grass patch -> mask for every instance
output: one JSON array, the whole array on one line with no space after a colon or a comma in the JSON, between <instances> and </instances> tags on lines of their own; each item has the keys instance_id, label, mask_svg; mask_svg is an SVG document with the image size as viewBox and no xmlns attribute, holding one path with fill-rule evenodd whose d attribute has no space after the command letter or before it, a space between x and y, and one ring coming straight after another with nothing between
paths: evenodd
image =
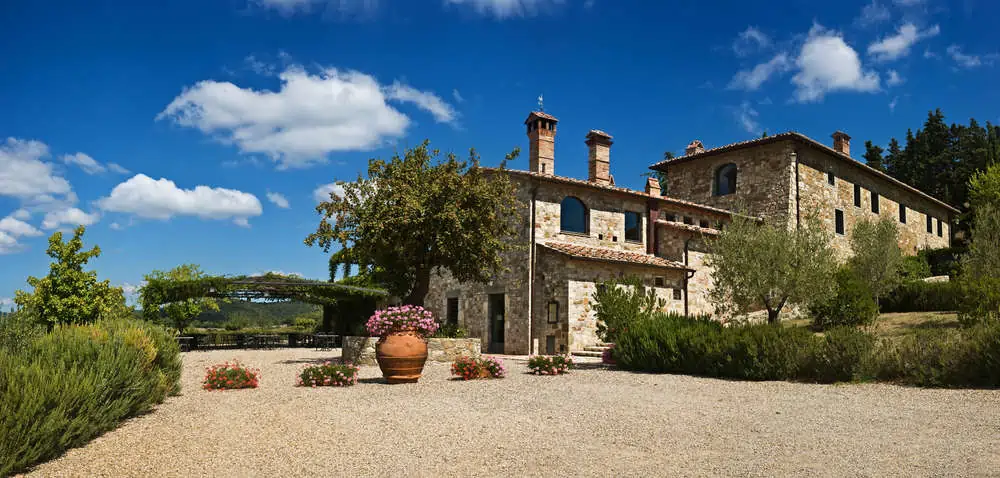
<instances>
[{"instance_id":1,"label":"grass patch","mask_svg":"<svg viewBox=\"0 0 1000 478\"><path fill-rule=\"evenodd\" d=\"M914 334L921 330L938 329L958 329L960 325L956 312L903 312L901 313L881 313L873 326L872 331L876 336L892 338L897 338ZM800 318L781 322L783 326L789 328L803 327L808 328L812 326L812 318Z\"/></svg>"}]
</instances>

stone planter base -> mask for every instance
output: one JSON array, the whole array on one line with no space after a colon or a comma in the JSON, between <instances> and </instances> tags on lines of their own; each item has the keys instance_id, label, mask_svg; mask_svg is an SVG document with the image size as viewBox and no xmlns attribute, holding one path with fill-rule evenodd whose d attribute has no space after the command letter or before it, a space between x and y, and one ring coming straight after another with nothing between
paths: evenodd
<instances>
[{"instance_id":1,"label":"stone planter base","mask_svg":"<svg viewBox=\"0 0 1000 478\"><path fill-rule=\"evenodd\" d=\"M477 338L449 339L445 338L428 338L428 360L439 362L452 362L460 356L477 357L481 357L481 339ZM377 365L375 348L378 338L368 337L347 336L343 338L342 361L359 365Z\"/></svg>"}]
</instances>

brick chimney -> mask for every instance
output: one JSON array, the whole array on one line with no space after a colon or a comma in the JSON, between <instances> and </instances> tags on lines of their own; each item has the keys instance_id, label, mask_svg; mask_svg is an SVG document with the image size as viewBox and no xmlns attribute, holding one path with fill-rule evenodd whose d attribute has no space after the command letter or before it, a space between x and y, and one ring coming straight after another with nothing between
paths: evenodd
<instances>
[{"instance_id":1,"label":"brick chimney","mask_svg":"<svg viewBox=\"0 0 1000 478\"><path fill-rule=\"evenodd\" d=\"M543 112L531 112L525 122L530 143L529 152L529 171L549 175L554 175L554 141L558 120L554 117Z\"/></svg>"},{"instance_id":2,"label":"brick chimney","mask_svg":"<svg viewBox=\"0 0 1000 478\"><path fill-rule=\"evenodd\" d=\"M838 152L847 156L850 156L850 143L851 137L845 133L839 130L832 134L834 142L833 149Z\"/></svg>"},{"instance_id":3,"label":"brick chimney","mask_svg":"<svg viewBox=\"0 0 1000 478\"><path fill-rule=\"evenodd\" d=\"M702 141L696 139L691 142L685 149L685 155L691 155L701 153L705 151Z\"/></svg>"},{"instance_id":4,"label":"brick chimney","mask_svg":"<svg viewBox=\"0 0 1000 478\"><path fill-rule=\"evenodd\" d=\"M645 187L645 192L650 195L655 196L661 196L661 191L660 184L658 179L654 177L648 177Z\"/></svg>"},{"instance_id":5,"label":"brick chimney","mask_svg":"<svg viewBox=\"0 0 1000 478\"><path fill-rule=\"evenodd\" d=\"M591 130L586 136L585 143L589 146L588 165L589 174L588 181L603 185L612 185L613 181L610 174L610 146L613 144L611 135L599 130Z\"/></svg>"}]
</instances>

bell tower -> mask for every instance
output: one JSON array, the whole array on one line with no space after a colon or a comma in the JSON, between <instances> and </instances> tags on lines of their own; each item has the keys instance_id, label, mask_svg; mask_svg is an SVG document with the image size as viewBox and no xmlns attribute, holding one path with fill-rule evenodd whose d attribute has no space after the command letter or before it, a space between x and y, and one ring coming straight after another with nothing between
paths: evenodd
<instances>
[{"instance_id":1,"label":"bell tower","mask_svg":"<svg viewBox=\"0 0 1000 478\"><path fill-rule=\"evenodd\" d=\"M529 153L529 168L531 172L549 175L554 175L554 142L558 120L555 117L541 111L535 111L530 113L525 122L530 144Z\"/></svg>"}]
</instances>

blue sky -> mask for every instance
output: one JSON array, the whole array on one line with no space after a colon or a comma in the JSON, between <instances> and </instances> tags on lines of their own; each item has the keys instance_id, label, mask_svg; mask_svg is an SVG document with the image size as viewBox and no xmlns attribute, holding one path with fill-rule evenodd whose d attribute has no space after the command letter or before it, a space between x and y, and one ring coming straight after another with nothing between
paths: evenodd
<instances>
[{"instance_id":1,"label":"blue sky","mask_svg":"<svg viewBox=\"0 0 1000 478\"><path fill-rule=\"evenodd\" d=\"M47 272L46 237L52 232L87 223L86 243L100 245L104 254L91 265L116 285L136 286L148 271L196 262L210 273L247 274L274 270L326 279L326 254L301 242L317 225L316 192L337 180L353 180L369 159L430 138L436 148L463 153L474 145L488 164L496 164L510 148L528 146L522 123L542 93L546 111L561 119L556 148L557 174L586 177L585 133L593 127L613 134L612 171L619 185L641 188L645 169L667 150L679 153L694 138L710 147L792 129L828 143L830 133L840 128L854 137L856 152L867 138L883 144L921 125L928 110L940 106L950 121L998 121L1000 48L994 27L1000 4L984 0L889 0L853 2L775 1L765 7L748 2L647 2L635 0L218 0L155 2L11 1L0 3L0 48L6 53L0 71L0 275L0 304L6 304L28 276ZM511 166L526 170L526 157Z\"/></svg>"}]
</instances>

